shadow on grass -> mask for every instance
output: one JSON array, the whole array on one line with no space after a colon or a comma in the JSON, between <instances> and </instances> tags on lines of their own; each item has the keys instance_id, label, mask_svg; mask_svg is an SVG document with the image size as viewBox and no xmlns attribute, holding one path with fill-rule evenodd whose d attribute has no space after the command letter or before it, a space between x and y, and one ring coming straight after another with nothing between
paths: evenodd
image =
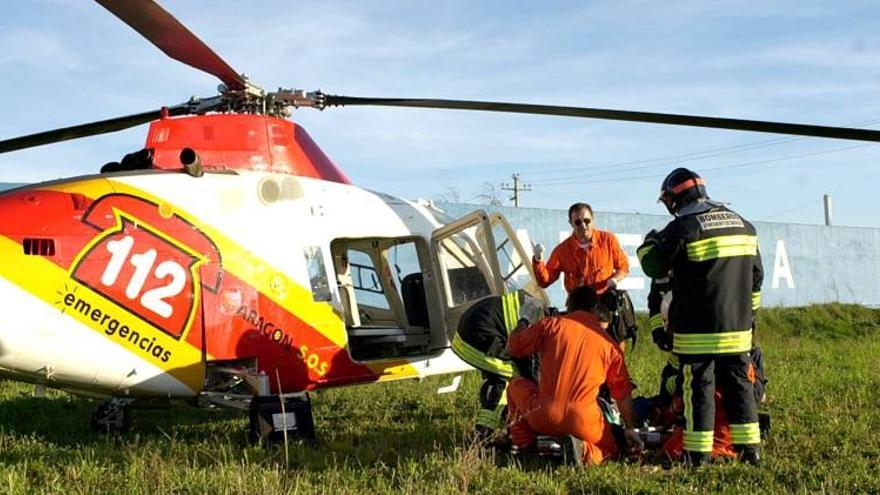
<instances>
[{"instance_id":1,"label":"shadow on grass","mask_svg":"<svg viewBox=\"0 0 880 495\"><path fill-rule=\"evenodd\" d=\"M33 437L60 447L101 443L105 443L110 439L122 442L137 437L163 437L174 436L180 439L204 439L215 433L211 427L213 422L241 418L242 425L246 425L246 419L239 411L208 410L185 406L175 406L145 409L135 408L127 411L133 423L122 434L114 435L97 432L91 428L91 414L100 401L72 397L58 398L23 397L0 400L0 425L4 432L18 436Z\"/></svg>"},{"instance_id":2,"label":"shadow on grass","mask_svg":"<svg viewBox=\"0 0 880 495\"><path fill-rule=\"evenodd\" d=\"M231 458L248 458L256 464L276 464L285 462L284 447L279 444L259 448L247 441L247 413L225 409L207 409L183 405L161 408L130 410L132 424L123 433L112 435L96 432L91 428L90 419L93 410L99 401L70 397L39 398L22 396L0 400L0 431L17 449L0 449L0 463L13 464L24 462L38 450L49 456L85 449L92 450L97 457L114 464L124 462L124 452L135 450L161 451L182 444L192 448L194 464L207 467L225 465ZM319 440L307 443L291 441L289 445L289 464L290 468L321 472L342 468L358 469L380 463L392 465L408 461L420 462L431 455L452 456L463 444L442 424L450 416L441 412L404 406L389 415L394 421L378 423L357 415L328 415L324 418L316 416ZM213 456L213 450L225 452L224 456Z\"/></svg>"},{"instance_id":3,"label":"shadow on grass","mask_svg":"<svg viewBox=\"0 0 880 495\"><path fill-rule=\"evenodd\" d=\"M514 456L507 450L481 449L457 428L449 427L450 414L425 408L402 406L389 413L390 421L370 421L369 415L350 415L330 414L317 418L319 439L314 442L290 441L286 461L283 444L257 447L247 441L247 415L239 411L206 409L184 406L175 406L163 409L136 409L132 411L132 423L128 430L118 435L97 434L90 426L90 416L98 401L74 398L43 398L21 397L4 400L0 409L0 423L5 434L33 440L43 445L46 451L93 448L95 455L113 463L122 462L119 452L133 449L163 451L173 443L189 445L195 454L192 462L203 467L225 466L231 458L248 458L256 464L288 464L291 469L321 472L340 469L357 470L370 466L433 463L439 458L489 458L497 467L515 467L526 472L550 472L560 467L560 463L553 459L534 456ZM28 448L0 451L0 462L11 464L27 461ZM226 452L224 456L213 456L214 450ZM664 465L658 458L656 465Z\"/></svg>"}]
</instances>

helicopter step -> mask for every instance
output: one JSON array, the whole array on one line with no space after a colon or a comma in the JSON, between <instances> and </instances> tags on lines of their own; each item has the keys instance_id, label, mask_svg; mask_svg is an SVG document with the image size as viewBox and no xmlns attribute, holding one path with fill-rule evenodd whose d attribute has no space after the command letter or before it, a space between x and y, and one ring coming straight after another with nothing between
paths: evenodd
<instances>
[{"instance_id":1,"label":"helicopter step","mask_svg":"<svg viewBox=\"0 0 880 495\"><path fill-rule=\"evenodd\" d=\"M207 363L204 387L197 401L200 406L209 408L218 407L223 407L241 410L247 410L253 396L269 395L269 377L259 372L257 368L255 359L242 359L244 360L212 361Z\"/></svg>"},{"instance_id":2,"label":"helicopter step","mask_svg":"<svg viewBox=\"0 0 880 495\"><path fill-rule=\"evenodd\" d=\"M306 392L289 393L276 395L270 394L270 386L269 377L257 371L255 359L231 361L219 361L208 363L205 388L200 395L199 404L208 407L225 407L248 411L249 417L248 435L251 441L268 445L289 440L315 440L315 430L310 399Z\"/></svg>"},{"instance_id":3,"label":"helicopter step","mask_svg":"<svg viewBox=\"0 0 880 495\"><path fill-rule=\"evenodd\" d=\"M249 413L249 437L252 442L269 445L289 441L311 441L316 439L314 420L309 397L306 392L287 394L254 396L250 402Z\"/></svg>"}]
</instances>

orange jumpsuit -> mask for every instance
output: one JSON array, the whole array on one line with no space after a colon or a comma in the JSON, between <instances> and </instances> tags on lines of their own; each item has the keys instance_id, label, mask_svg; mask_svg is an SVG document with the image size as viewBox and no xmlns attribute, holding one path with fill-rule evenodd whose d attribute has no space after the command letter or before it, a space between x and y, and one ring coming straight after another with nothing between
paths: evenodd
<instances>
[{"instance_id":1,"label":"orange jumpsuit","mask_svg":"<svg viewBox=\"0 0 880 495\"><path fill-rule=\"evenodd\" d=\"M556 281L561 273L564 273L564 286L568 293L582 285L588 285L601 294L605 289L605 285L617 269L628 271L629 267L628 259L619 244L614 234L608 231L593 230L590 248L582 248L577 238L573 235L558 245L552 252L546 263L542 261L533 261L534 272L539 285L544 289Z\"/></svg>"},{"instance_id":2,"label":"orange jumpsuit","mask_svg":"<svg viewBox=\"0 0 880 495\"><path fill-rule=\"evenodd\" d=\"M582 311L576 311L563 316L547 318L511 336L508 343L511 356L522 357L539 353L541 358L539 383L519 377L513 379L508 387L509 431L512 442L522 449L533 443L537 433L555 436L573 435L584 441L584 461L596 464L618 452L610 425L605 420L597 401L600 385L607 384L613 398L620 400L628 396L633 389L620 346L600 327L595 315Z\"/></svg>"}]
</instances>

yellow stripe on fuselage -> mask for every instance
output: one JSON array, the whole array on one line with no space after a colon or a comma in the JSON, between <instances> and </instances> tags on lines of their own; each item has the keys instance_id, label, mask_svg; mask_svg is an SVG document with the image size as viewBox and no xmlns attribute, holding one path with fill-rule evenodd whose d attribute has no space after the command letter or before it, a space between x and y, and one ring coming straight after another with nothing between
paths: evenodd
<instances>
[{"instance_id":1,"label":"yellow stripe on fuselage","mask_svg":"<svg viewBox=\"0 0 880 495\"><path fill-rule=\"evenodd\" d=\"M194 391L201 390L204 377L201 362L201 352L184 341L178 341L134 315L124 308L72 279L67 271L44 257L24 255L20 244L4 236L0 236L0 275L30 293L109 339L125 348L137 357L165 371ZM124 326L129 331L120 333ZM163 359L167 350L167 359Z\"/></svg>"},{"instance_id":2,"label":"yellow stripe on fuselage","mask_svg":"<svg viewBox=\"0 0 880 495\"><path fill-rule=\"evenodd\" d=\"M363 363L369 368L379 377L376 381L381 382L398 380L417 377L421 375L416 368L408 361L404 360L395 360L389 361L369 363Z\"/></svg>"}]
</instances>

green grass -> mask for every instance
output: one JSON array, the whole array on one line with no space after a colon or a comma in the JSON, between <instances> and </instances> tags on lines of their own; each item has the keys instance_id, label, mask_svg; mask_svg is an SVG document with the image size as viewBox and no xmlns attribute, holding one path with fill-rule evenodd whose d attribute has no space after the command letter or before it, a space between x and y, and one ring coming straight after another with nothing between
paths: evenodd
<instances>
[{"instance_id":1,"label":"green grass","mask_svg":"<svg viewBox=\"0 0 880 495\"><path fill-rule=\"evenodd\" d=\"M761 310L759 337L765 351L773 429L761 468L726 463L699 470L615 463L584 469L551 466L540 462L517 463L508 456L484 454L467 442L477 405L478 374L468 373L456 394L437 395L434 390L450 378L335 389L313 394L320 443L316 445L291 445L287 461L283 448L268 449L247 444L243 414L182 407L165 410L136 411L133 429L119 438L93 434L87 422L94 403L55 392L43 399L32 398L30 385L0 382L0 493L68 492L75 493L286 493L433 492L550 493L567 492L692 493L722 492L735 493L847 493L880 491L880 311L845 305L826 305L806 308ZM627 358L641 394L654 394L664 356L646 339Z\"/></svg>"}]
</instances>

